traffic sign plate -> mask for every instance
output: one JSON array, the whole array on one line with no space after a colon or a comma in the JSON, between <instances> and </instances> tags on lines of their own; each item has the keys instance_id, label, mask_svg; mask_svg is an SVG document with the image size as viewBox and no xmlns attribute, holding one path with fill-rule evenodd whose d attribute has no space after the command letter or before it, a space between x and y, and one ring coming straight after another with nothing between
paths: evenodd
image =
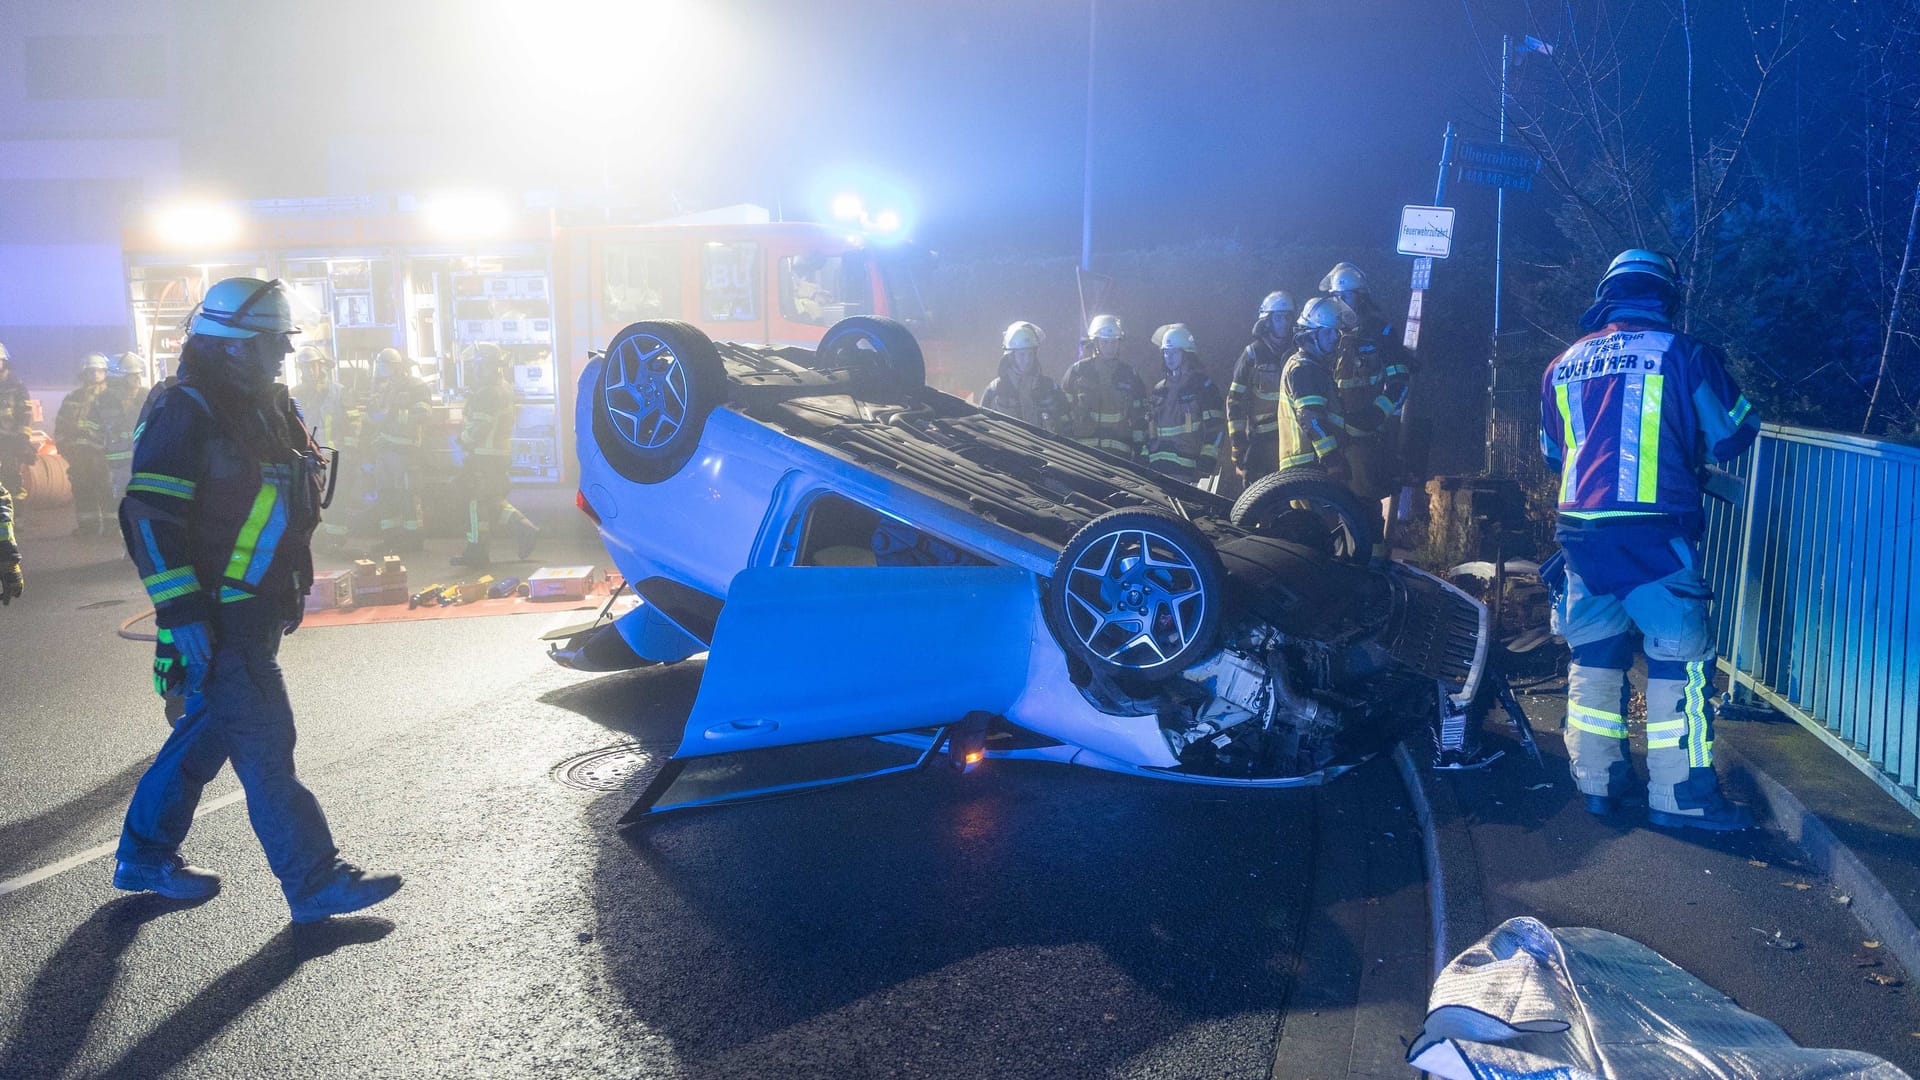
<instances>
[{"instance_id":1,"label":"traffic sign plate","mask_svg":"<svg viewBox=\"0 0 1920 1080\"><path fill-rule=\"evenodd\" d=\"M1400 254L1422 257L1446 258L1450 253L1454 222L1454 209L1449 207L1404 206L1401 217L1397 249Z\"/></svg>"}]
</instances>

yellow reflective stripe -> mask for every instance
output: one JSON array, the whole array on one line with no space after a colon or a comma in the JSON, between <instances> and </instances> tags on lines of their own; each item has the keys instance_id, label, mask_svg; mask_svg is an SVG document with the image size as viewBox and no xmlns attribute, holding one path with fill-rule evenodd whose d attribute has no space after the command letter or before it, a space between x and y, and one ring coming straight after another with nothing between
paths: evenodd
<instances>
[{"instance_id":1,"label":"yellow reflective stripe","mask_svg":"<svg viewBox=\"0 0 1920 1080\"><path fill-rule=\"evenodd\" d=\"M1283 467L1289 467L1317 462L1318 454L1309 451L1290 455L1282 462Z\"/></svg>"},{"instance_id":2,"label":"yellow reflective stripe","mask_svg":"<svg viewBox=\"0 0 1920 1080\"><path fill-rule=\"evenodd\" d=\"M1574 729L1601 737L1611 738L1624 740L1628 737L1625 728L1614 728L1597 725L1578 718L1570 713L1567 720L1568 726Z\"/></svg>"},{"instance_id":3,"label":"yellow reflective stripe","mask_svg":"<svg viewBox=\"0 0 1920 1080\"><path fill-rule=\"evenodd\" d=\"M187 566L161 572L142 579L142 583L156 606L197 591L199 583L192 567Z\"/></svg>"},{"instance_id":4,"label":"yellow reflective stripe","mask_svg":"<svg viewBox=\"0 0 1920 1080\"><path fill-rule=\"evenodd\" d=\"M1330 453L1338 448L1338 439L1332 436L1328 436L1315 441L1313 445L1316 454L1323 455Z\"/></svg>"},{"instance_id":5,"label":"yellow reflective stripe","mask_svg":"<svg viewBox=\"0 0 1920 1080\"><path fill-rule=\"evenodd\" d=\"M1646 503L1658 501L1660 429L1664 375L1656 373L1645 375L1640 421L1639 442L1639 471L1637 481L1636 501Z\"/></svg>"},{"instance_id":6,"label":"yellow reflective stripe","mask_svg":"<svg viewBox=\"0 0 1920 1080\"><path fill-rule=\"evenodd\" d=\"M1395 410L1394 402L1389 398L1383 395L1375 397L1374 403L1382 412L1392 416Z\"/></svg>"},{"instance_id":7,"label":"yellow reflective stripe","mask_svg":"<svg viewBox=\"0 0 1920 1080\"><path fill-rule=\"evenodd\" d=\"M1314 406L1325 406L1329 403L1327 397L1316 395L1308 395L1297 398L1294 405L1298 408Z\"/></svg>"},{"instance_id":8,"label":"yellow reflective stripe","mask_svg":"<svg viewBox=\"0 0 1920 1080\"><path fill-rule=\"evenodd\" d=\"M1579 448L1574 429L1568 397L1568 384L1562 383L1555 387L1558 410L1563 422L1563 463L1559 501L1563 503L1571 501Z\"/></svg>"},{"instance_id":9,"label":"yellow reflective stripe","mask_svg":"<svg viewBox=\"0 0 1920 1080\"><path fill-rule=\"evenodd\" d=\"M1169 427L1157 427L1155 431L1159 437L1171 437L1195 433L1201 429L1201 423L1196 421L1192 423Z\"/></svg>"},{"instance_id":10,"label":"yellow reflective stripe","mask_svg":"<svg viewBox=\"0 0 1920 1080\"><path fill-rule=\"evenodd\" d=\"M1369 385L1371 380L1365 377L1354 379L1336 379L1336 387L1340 389L1351 389Z\"/></svg>"},{"instance_id":11,"label":"yellow reflective stripe","mask_svg":"<svg viewBox=\"0 0 1920 1080\"><path fill-rule=\"evenodd\" d=\"M1683 741L1683 737L1675 736L1676 737L1655 739L1650 737L1647 742L1648 749L1669 749L1679 747Z\"/></svg>"},{"instance_id":12,"label":"yellow reflective stripe","mask_svg":"<svg viewBox=\"0 0 1920 1080\"><path fill-rule=\"evenodd\" d=\"M252 560L261 533L270 517L278 496L278 489L271 483L263 482L236 540L225 575L230 579L245 580L248 567Z\"/></svg>"},{"instance_id":13,"label":"yellow reflective stripe","mask_svg":"<svg viewBox=\"0 0 1920 1080\"><path fill-rule=\"evenodd\" d=\"M1230 384L1229 394L1243 394L1248 392L1251 388L1245 384L1236 381Z\"/></svg>"},{"instance_id":14,"label":"yellow reflective stripe","mask_svg":"<svg viewBox=\"0 0 1920 1080\"><path fill-rule=\"evenodd\" d=\"M1394 364L1387 367L1384 372L1384 377L1389 378L1396 375L1401 375L1410 374L1410 368L1404 365Z\"/></svg>"},{"instance_id":15,"label":"yellow reflective stripe","mask_svg":"<svg viewBox=\"0 0 1920 1080\"><path fill-rule=\"evenodd\" d=\"M1706 708L1706 672L1704 663L1688 662L1684 701L1685 721L1688 727L1689 765L1694 768L1703 768L1711 765L1710 731Z\"/></svg>"},{"instance_id":16,"label":"yellow reflective stripe","mask_svg":"<svg viewBox=\"0 0 1920 1080\"><path fill-rule=\"evenodd\" d=\"M242 590L231 587L221 587L219 598L219 602L223 604L238 602L252 598L252 594Z\"/></svg>"},{"instance_id":17,"label":"yellow reflective stripe","mask_svg":"<svg viewBox=\"0 0 1920 1080\"><path fill-rule=\"evenodd\" d=\"M187 499L191 499L198 486L195 482L181 478L150 472L136 472L131 476L127 491L145 491Z\"/></svg>"},{"instance_id":18,"label":"yellow reflective stripe","mask_svg":"<svg viewBox=\"0 0 1920 1080\"><path fill-rule=\"evenodd\" d=\"M1125 414L1121 413L1090 413L1089 416L1092 421L1099 423L1119 423L1125 419Z\"/></svg>"},{"instance_id":19,"label":"yellow reflective stripe","mask_svg":"<svg viewBox=\"0 0 1920 1080\"><path fill-rule=\"evenodd\" d=\"M1741 424L1751 411L1752 406L1749 400L1742 395L1735 406L1729 413L1729 418L1735 426Z\"/></svg>"},{"instance_id":20,"label":"yellow reflective stripe","mask_svg":"<svg viewBox=\"0 0 1920 1080\"><path fill-rule=\"evenodd\" d=\"M1194 459L1183 456L1171 451L1155 451L1149 457L1149 462L1172 462L1188 468L1194 467L1197 463Z\"/></svg>"}]
</instances>

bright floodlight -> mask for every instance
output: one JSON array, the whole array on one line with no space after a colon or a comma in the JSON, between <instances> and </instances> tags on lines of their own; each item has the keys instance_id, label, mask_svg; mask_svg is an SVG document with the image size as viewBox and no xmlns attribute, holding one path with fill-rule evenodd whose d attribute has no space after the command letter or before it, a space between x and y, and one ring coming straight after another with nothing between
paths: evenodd
<instances>
[{"instance_id":1,"label":"bright floodlight","mask_svg":"<svg viewBox=\"0 0 1920 1080\"><path fill-rule=\"evenodd\" d=\"M425 224L434 234L451 239L482 239L502 236L509 230L513 216L512 208L504 197L488 193L447 193L432 197L425 202L423 212Z\"/></svg>"},{"instance_id":2,"label":"bright floodlight","mask_svg":"<svg viewBox=\"0 0 1920 1080\"><path fill-rule=\"evenodd\" d=\"M155 233L167 244L187 250L202 251L218 249L234 242L242 231L242 222L238 213L229 207L210 203L183 203L162 208L154 216Z\"/></svg>"},{"instance_id":3,"label":"bright floodlight","mask_svg":"<svg viewBox=\"0 0 1920 1080\"><path fill-rule=\"evenodd\" d=\"M832 200L831 209L832 216L837 220L846 221L861 221L865 215L864 201L857 194L844 193L837 196Z\"/></svg>"},{"instance_id":4,"label":"bright floodlight","mask_svg":"<svg viewBox=\"0 0 1920 1080\"><path fill-rule=\"evenodd\" d=\"M872 219L870 225L875 232L886 233L893 233L899 231L902 225L902 219L898 211L891 209L879 211Z\"/></svg>"}]
</instances>

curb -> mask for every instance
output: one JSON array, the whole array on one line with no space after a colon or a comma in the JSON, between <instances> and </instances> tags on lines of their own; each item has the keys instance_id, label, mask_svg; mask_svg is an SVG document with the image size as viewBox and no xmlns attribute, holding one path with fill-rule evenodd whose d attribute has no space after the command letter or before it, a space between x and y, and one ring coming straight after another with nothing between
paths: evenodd
<instances>
[{"instance_id":1,"label":"curb","mask_svg":"<svg viewBox=\"0 0 1920 1080\"><path fill-rule=\"evenodd\" d=\"M1807 855L1811 864L1851 898L1850 911L1904 967L1910 977L1920 976L1920 928L1875 873L1811 811L1787 788L1754 763L1751 758L1727 747L1721 748L1732 764L1751 777L1768 806L1773 824Z\"/></svg>"},{"instance_id":2,"label":"curb","mask_svg":"<svg viewBox=\"0 0 1920 1080\"><path fill-rule=\"evenodd\" d=\"M1466 950L1490 930L1480 868L1470 831L1451 790L1417 762L1405 742L1400 742L1391 753L1422 831L1433 955L1431 976L1436 979L1452 958Z\"/></svg>"}]
</instances>

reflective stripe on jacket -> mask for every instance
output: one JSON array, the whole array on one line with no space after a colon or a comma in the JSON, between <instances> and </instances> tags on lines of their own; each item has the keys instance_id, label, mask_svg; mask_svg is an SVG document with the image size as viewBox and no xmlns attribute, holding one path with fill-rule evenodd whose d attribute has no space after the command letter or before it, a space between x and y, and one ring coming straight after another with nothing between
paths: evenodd
<instances>
[{"instance_id":1,"label":"reflective stripe on jacket","mask_svg":"<svg viewBox=\"0 0 1920 1080\"><path fill-rule=\"evenodd\" d=\"M1282 394L1279 406L1279 468L1285 468L1316 462L1340 450L1348 436L1345 421L1339 411L1339 398L1332 374L1324 364L1296 351L1284 369L1281 378Z\"/></svg>"},{"instance_id":2,"label":"reflective stripe on jacket","mask_svg":"<svg viewBox=\"0 0 1920 1080\"><path fill-rule=\"evenodd\" d=\"M511 456L513 434L516 426L518 409L517 398L511 386L500 383L481 388L468 398L463 415L463 424L460 441L470 452L485 456Z\"/></svg>"},{"instance_id":3,"label":"reflective stripe on jacket","mask_svg":"<svg viewBox=\"0 0 1920 1080\"><path fill-rule=\"evenodd\" d=\"M1092 357L1075 362L1061 383L1069 409L1068 435L1082 444L1130 458L1143 457L1146 444L1145 417L1147 409L1144 386L1131 367L1122 360Z\"/></svg>"},{"instance_id":4,"label":"reflective stripe on jacket","mask_svg":"<svg viewBox=\"0 0 1920 1080\"><path fill-rule=\"evenodd\" d=\"M1197 359L1187 359L1177 386L1164 379L1155 386L1149 413L1148 461L1151 466L1178 475L1204 477L1217 472L1221 442L1225 432L1225 404L1218 389L1199 367Z\"/></svg>"},{"instance_id":5,"label":"reflective stripe on jacket","mask_svg":"<svg viewBox=\"0 0 1920 1080\"><path fill-rule=\"evenodd\" d=\"M1543 379L1541 443L1544 457L1561 478L1558 503L1562 517L1591 518L1630 514L1699 515L1702 499L1696 472L1705 463L1727 461L1741 453L1757 434L1760 418L1727 372L1722 352L1652 320L1624 319L1578 340L1547 366Z\"/></svg>"},{"instance_id":6,"label":"reflective stripe on jacket","mask_svg":"<svg viewBox=\"0 0 1920 1080\"><path fill-rule=\"evenodd\" d=\"M1228 437L1236 463L1245 461L1248 450L1256 441L1276 439L1280 424L1281 375L1285 365L1285 356L1264 341L1257 340L1248 345L1236 362L1225 402Z\"/></svg>"},{"instance_id":7,"label":"reflective stripe on jacket","mask_svg":"<svg viewBox=\"0 0 1920 1080\"><path fill-rule=\"evenodd\" d=\"M1069 413L1066 398L1051 378L1039 372L1024 377L1012 371L1010 363L1003 358L998 376L987 385L980 398L981 407L1003 413L1045 430L1059 432L1065 424Z\"/></svg>"}]
</instances>

